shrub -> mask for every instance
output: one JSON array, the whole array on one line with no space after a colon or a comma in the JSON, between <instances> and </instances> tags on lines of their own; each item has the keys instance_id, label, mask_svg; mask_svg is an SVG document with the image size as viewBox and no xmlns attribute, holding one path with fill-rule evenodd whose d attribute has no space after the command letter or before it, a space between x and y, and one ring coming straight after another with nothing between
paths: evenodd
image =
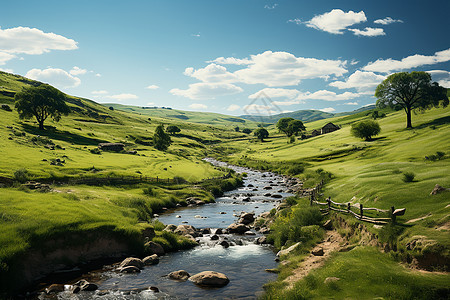
<instances>
[{"instance_id":1,"label":"shrub","mask_svg":"<svg viewBox=\"0 0 450 300\"><path fill-rule=\"evenodd\" d=\"M353 123L351 127L351 134L356 137L359 138L366 139L364 140L369 141L373 138L372 137L377 135L380 133L381 129L378 123L378 122L371 120L364 120L366 121L362 121L355 123Z\"/></svg>"},{"instance_id":2,"label":"shrub","mask_svg":"<svg viewBox=\"0 0 450 300\"><path fill-rule=\"evenodd\" d=\"M242 132L246 134L249 134L253 131L247 128L243 129Z\"/></svg>"},{"instance_id":3,"label":"shrub","mask_svg":"<svg viewBox=\"0 0 450 300\"><path fill-rule=\"evenodd\" d=\"M403 179L401 179L405 182L413 182L415 178L415 174L412 172L406 172L404 173L403 174Z\"/></svg>"},{"instance_id":4,"label":"shrub","mask_svg":"<svg viewBox=\"0 0 450 300\"><path fill-rule=\"evenodd\" d=\"M143 191L144 195L151 196L155 196L156 194L152 187L146 187L148 188L144 188Z\"/></svg>"},{"instance_id":5,"label":"shrub","mask_svg":"<svg viewBox=\"0 0 450 300\"><path fill-rule=\"evenodd\" d=\"M297 175L303 173L304 169L304 166L300 165L294 165L296 166L292 166L287 170L287 174L292 176Z\"/></svg>"},{"instance_id":6,"label":"shrub","mask_svg":"<svg viewBox=\"0 0 450 300\"><path fill-rule=\"evenodd\" d=\"M93 155L94 154L100 155L101 154L101 150L98 148L93 148L95 149L90 149L90 151Z\"/></svg>"},{"instance_id":7,"label":"shrub","mask_svg":"<svg viewBox=\"0 0 450 300\"><path fill-rule=\"evenodd\" d=\"M180 176L174 176L173 180L178 184L182 184L187 183L187 180L184 178Z\"/></svg>"},{"instance_id":8,"label":"shrub","mask_svg":"<svg viewBox=\"0 0 450 300\"><path fill-rule=\"evenodd\" d=\"M29 180L29 174L27 170L23 168L21 169L19 169L14 172L14 176L15 180L21 183L24 183Z\"/></svg>"}]
</instances>

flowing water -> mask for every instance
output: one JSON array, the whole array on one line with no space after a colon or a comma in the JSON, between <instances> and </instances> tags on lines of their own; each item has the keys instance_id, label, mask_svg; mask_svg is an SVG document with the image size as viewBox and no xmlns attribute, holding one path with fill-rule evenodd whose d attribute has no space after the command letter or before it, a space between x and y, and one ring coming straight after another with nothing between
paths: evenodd
<instances>
[{"instance_id":1,"label":"flowing water","mask_svg":"<svg viewBox=\"0 0 450 300\"><path fill-rule=\"evenodd\" d=\"M254 235L242 235L228 234L220 235L220 240L212 241L209 233L198 239L200 245L190 250L167 254L161 257L159 264L145 267L140 274L125 274L119 273L111 266L107 266L101 271L91 272L90 276L95 278L99 288L96 292L82 292L78 294L73 294L68 291L57 294L57 299L237 299L254 299L263 292L263 285L272 280L276 279L276 275L265 271L265 269L276 268L275 255L271 246L254 244L255 239L262 235L253 230ZM217 166L223 166L234 170L239 173L247 172L243 187L227 192L214 203L198 206L181 208L159 216L159 220L166 224L187 224L199 228L211 228L214 233L214 228L225 228L236 221L241 212L254 212L256 216L273 208L284 198L290 195L286 178L267 172L265 173L230 165L211 159L206 160ZM204 271L213 271L224 273L231 280L226 287L205 289L197 286L190 281L182 282L169 279L164 275L177 270L185 270L192 275ZM232 245L226 249L218 243L224 240L228 241ZM151 285L158 288L161 292L155 293L148 289ZM39 299L44 299L48 296L40 295ZM272 197L273 194L277 194L279 198Z\"/></svg>"}]
</instances>

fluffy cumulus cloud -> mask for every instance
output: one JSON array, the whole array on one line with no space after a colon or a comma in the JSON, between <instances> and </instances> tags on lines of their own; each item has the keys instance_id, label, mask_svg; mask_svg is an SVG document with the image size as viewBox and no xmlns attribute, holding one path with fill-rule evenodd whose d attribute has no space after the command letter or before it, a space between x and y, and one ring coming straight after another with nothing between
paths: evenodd
<instances>
[{"instance_id":1,"label":"fluffy cumulus cloud","mask_svg":"<svg viewBox=\"0 0 450 300\"><path fill-rule=\"evenodd\" d=\"M152 84L154 85L150 85L145 88L147 89L154 90L159 89L159 86L157 85Z\"/></svg>"},{"instance_id":2,"label":"fluffy cumulus cloud","mask_svg":"<svg viewBox=\"0 0 450 300\"><path fill-rule=\"evenodd\" d=\"M0 49L0 65L3 65L8 61L16 57L17 56L4 52L3 53Z\"/></svg>"},{"instance_id":3,"label":"fluffy cumulus cloud","mask_svg":"<svg viewBox=\"0 0 450 300\"><path fill-rule=\"evenodd\" d=\"M387 25L398 22L399 23L403 23L403 21L399 19L394 19L388 16L389 17L387 17L383 19L378 19L374 21L375 24L386 25Z\"/></svg>"},{"instance_id":4,"label":"fluffy cumulus cloud","mask_svg":"<svg viewBox=\"0 0 450 300\"><path fill-rule=\"evenodd\" d=\"M224 65L228 64L233 65L246 65L251 63L251 60L247 59L240 59L232 57L224 58L225 57L220 57L210 61L206 61L209 63L214 63Z\"/></svg>"},{"instance_id":5,"label":"fluffy cumulus cloud","mask_svg":"<svg viewBox=\"0 0 450 300\"><path fill-rule=\"evenodd\" d=\"M385 73L389 73L395 71L409 69L419 67L425 65L430 65L438 63L450 61L450 47L449 49L437 52L433 55L428 56L416 54L411 56L406 57L400 60L390 59L378 59L377 61L368 63L362 70L368 71Z\"/></svg>"},{"instance_id":6,"label":"fluffy cumulus cloud","mask_svg":"<svg viewBox=\"0 0 450 300\"><path fill-rule=\"evenodd\" d=\"M251 95L247 98L252 99L256 99L262 96L261 92L262 93L266 96L270 98L282 98L293 99L297 97L299 93L299 91L295 89L272 88L271 88L265 88Z\"/></svg>"},{"instance_id":7,"label":"fluffy cumulus cloud","mask_svg":"<svg viewBox=\"0 0 450 300\"><path fill-rule=\"evenodd\" d=\"M3 52L9 53L42 54L54 50L73 50L78 48L77 43L73 40L54 33L46 33L36 28L20 27L5 29L0 29L0 50Z\"/></svg>"},{"instance_id":8,"label":"fluffy cumulus cloud","mask_svg":"<svg viewBox=\"0 0 450 300\"><path fill-rule=\"evenodd\" d=\"M189 107L189 108L194 109L207 109L207 105L198 103L192 103L194 104L190 104Z\"/></svg>"},{"instance_id":9,"label":"fluffy cumulus cloud","mask_svg":"<svg viewBox=\"0 0 450 300\"><path fill-rule=\"evenodd\" d=\"M8 69L0 68L0 72L1 71L9 73L14 73L13 69Z\"/></svg>"},{"instance_id":10,"label":"fluffy cumulus cloud","mask_svg":"<svg viewBox=\"0 0 450 300\"><path fill-rule=\"evenodd\" d=\"M193 68L186 68L184 74L191 77L195 78L203 82L217 82L226 83L226 82L230 83L235 82L239 79L232 73L228 72L226 68L222 66L218 65L214 63L210 63L207 67L196 70Z\"/></svg>"},{"instance_id":11,"label":"fluffy cumulus cloud","mask_svg":"<svg viewBox=\"0 0 450 300\"><path fill-rule=\"evenodd\" d=\"M277 52L267 51L263 53L251 56L251 63L246 68L235 71L234 74L238 78L240 82L248 84L263 84L270 87L298 85L302 79L325 78L331 75L341 76L347 72L346 66L346 61L336 60L324 60L312 58L297 57L290 53L286 52Z\"/></svg>"},{"instance_id":12,"label":"fluffy cumulus cloud","mask_svg":"<svg viewBox=\"0 0 450 300\"><path fill-rule=\"evenodd\" d=\"M310 92L302 93L295 99L300 100L314 100L333 101L350 100L361 96L360 94L356 93L349 92L345 92L341 94L338 94L334 92L326 90L320 90L313 93Z\"/></svg>"},{"instance_id":13,"label":"fluffy cumulus cloud","mask_svg":"<svg viewBox=\"0 0 450 300\"><path fill-rule=\"evenodd\" d=\"M138 99L138 96L134 94L128 93L120 93L122 94L110 95L112 96L107 96L107 98L119 101L123 101L128 100Z\"/></svg>"},{"instance_id":14,"label":"fluffy cumulus cloud","mask_svg":"<svg viewBox=\"0 0 450 300\"><path fill-rule=\"evenodd\" d=\"M352 32L353 32L354 35L361 36L369 36L367 37L382 36L386 34L382 28L375 28L367 27L363 30L357 29L347 29Z\"/></svg>"},{"instance_id":15,"label":"fluffy cumulus cloud","mask_svg":"<svg viewBox=\"0 0 450 300\"><path fill-rule=\"evenodd\" d=\"M76 66L74 66L69 72L70 74L75 76L80 75L86 74L88 70L80 68Z\"/></svg>"},{"instance_id":16,"label":"fluffy cumulus cloud","mask_svg":"<svg viewBox=\"0 0 450 300\"><path fill-rule=\"evenodd\" d=\"M433 81L434 81L438 82L440 86L442 86L446 88L450 88L450 72L443 70L430 70L432 71L427 71L432 77Z\"/></svg>"},{"instance_id":17,"label":"fluffy cumulus cloud","mask_svg":"<svg viewBox=\"0 0 450 300\"><path fill-rule=\"evenodd\" d=\"M170 93L174 95L186 97L192 99L201 99L205 100L210 99L215 99L215 97L220 96L230 95L242 92L244 90L239 87L229 83L214 83L203 82L199 83L190 84L189 88L184 90L176 88L170 90Z\"/></svg>"},{"instance_id":18,"label":"fluffy cumulus cloud","mask_svg":"<svg viewBox=\"0 0 450 300\"><path fill-rule=\"evenodd\" d=\"M368 94L373 94L377 86L386 78L385 76L376 74L372 72L366 72L357 70L344 81L335 81L330 83L329 85L340 89L346 89L355 88L358 92Z\"/></svg>"},{"instance_id":19,"label":"fluffy cumulus cloud","mask_svg":"<svg viewBox=\"0 0 450 300\"><path fill-rule=\"evenodd\" d=\"M333 109L335 108L330 107L326 108L320 109L318 110L329 113L332 113L337 110Z\"/></svg>"},{"instance_id":20,"label":"fluffy cumulus cloud","mask_svg":"<svg viewBox=\"0 0 450 300\"><path fill-rule=\"evenodd\" d=\"M92 91L91 94L98 95L103 95L108 94L108 91L104 90L95 90L97 91Z\"/></svg>"},{"instance_id":21,"label":"fluffy cumulus cloud","mask_svg":"<svg viewBox=\"0 0 450 300\"><path fill-rule=\"evenodd\" d=\"M240 109L241 107L239 105L235 104L232 104L228 106L227 110L230 111L235 111Z\"/></svg>"},{"instance_id":22,"label":"fluffy cumulus cloud","mask_svg":"<svg viewBox=\"0 0 450 300\"><path fill-rule=\"evenodd\" d=\"M334 9L331 11L314 17L310 20L305 22L306 26L319 30L327 32L334 34L343 34L344 30L355 24L368 21L364 12L364 11L357 12L351 11L345 12L340 9Z\"/></svg>"},{"instance_id":23,"label":"fluffy cumulus cloud","mask_svg":"<svg viewBox=\"0 0 450 300\"><path fill-rule=\"evenodd\" d=\"M358 103L356 102L346 102L348 103L344 103L344 105L358 105Z\"/></svg>"},{"instance_id":24,"label":"fluffy cumulus cloud","mask_svg":"<svg viewBox=\"0 0 450 300\"><path fill-rule=\"evenodd\" d=\"M26 73L25 77L35 80L41 81L52 85L58 88L70 88L80 86L81 80L64 70L56 68L49 68L44 70L38 69L32 69Z\"/></svg>"}]
</instances>

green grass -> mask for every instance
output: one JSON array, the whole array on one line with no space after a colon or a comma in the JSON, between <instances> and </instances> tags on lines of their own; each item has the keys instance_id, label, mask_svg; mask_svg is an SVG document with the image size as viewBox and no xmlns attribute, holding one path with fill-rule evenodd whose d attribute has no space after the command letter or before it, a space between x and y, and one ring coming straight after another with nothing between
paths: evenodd
<instances>
[{"instance_id":1,"label":"green grass","mask_svg":"<svg viewBox=\"0 0 450 300\"><path fill-rule=\"evenodd\" d=\"M406 268L393 259L388 254L382 253L371 247L358 247L348 252L342 253L335 253L332 258L327 261L324 267L312 271L303 279L296 283L293 289L288 291L282 289L282 282L273 283L267 287L268 292L263 299L446 299L450 290L448 284L448 274L432 274L415 271ZM341 279L336 282L324 284L326 277L336 277Z\"/></svg>"}]
</instances>

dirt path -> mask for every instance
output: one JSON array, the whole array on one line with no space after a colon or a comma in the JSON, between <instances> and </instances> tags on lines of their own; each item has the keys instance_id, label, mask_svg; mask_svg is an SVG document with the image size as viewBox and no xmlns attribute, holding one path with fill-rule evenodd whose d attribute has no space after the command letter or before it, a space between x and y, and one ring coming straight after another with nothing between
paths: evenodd
<instances>
[{"instance_id":1,"label":"dirt path","mask_svg":"<svg viewBox=\"0 0 450 300\"><path fill-rule=\"evenodd\" d=\"M343 248L342 244L343 245L345 241L338 232L334 231L327 231L325 237L323 241L317 245L315 249L322 248L324 252L324 256L315 256L311 253L293 272L293 274L286 278L284 281L288 283L288 289L292 288L296 282L304 277L312 270L321 267L324 263L334 251L338 251Z\"/></svg>"}]
</instances>

